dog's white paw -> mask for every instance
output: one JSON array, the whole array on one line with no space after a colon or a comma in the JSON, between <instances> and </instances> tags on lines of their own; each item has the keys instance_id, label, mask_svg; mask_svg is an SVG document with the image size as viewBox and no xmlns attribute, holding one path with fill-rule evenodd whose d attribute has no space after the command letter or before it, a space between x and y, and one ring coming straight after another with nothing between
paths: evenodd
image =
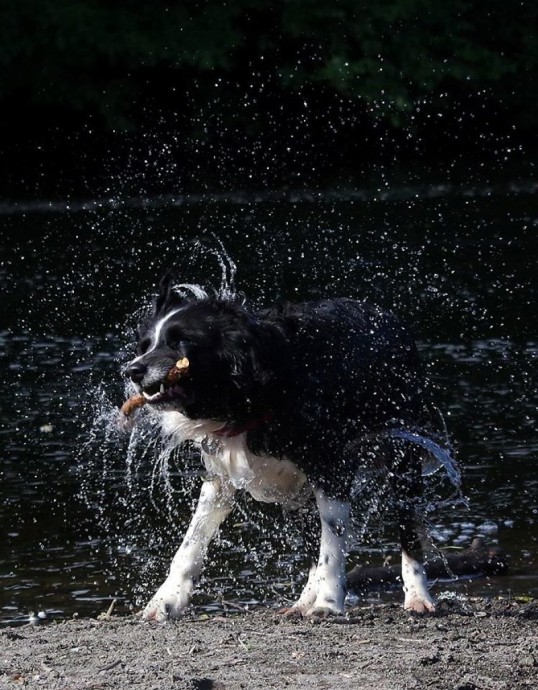
<instances>
[{"instance_id":1,"label":"dog's white paw","mask_svg":"<svg viewBox=\"0 0 538 690\"><path fill-rule=\"evenodd\" d=\"M402 548L402 569L403 589L405 594L404 605L404 610L420 614L429 613L435 613L436 608L433 600L429 593L426 573L423 564L411 556Z\"/></svg>"},{"instance_id":2,"label":"dog's white paw","mask_svg":"<svg viewBox=\"0 0 538 690\"><path fill-rule=\"evenodd\" d=\"M193 586L192 581L171 582L167 580L161 586L145 608L142 614L142 619L146 621L153 620L160 622L178 618L183 610L188 606Z\"/></svg>"},{"instance_id":3,"label":"dog's white paw","mask_svg":"<svg viewBox=\"0 0 538 690\"><path fill-rule=\"evenodd\" d=\"M323 596L323 594L319 594L311 607L306 611L306 617L311 618L326 618L332 616L341 616L344 612L344 598L343 594L337 593L333 596Z\"/></svg>"},{"instance_id":4,"label":"dog's white paw","mask_svg":"<svg viewBox=\"0 0 538 690\"><path fill-rule=\"evenodd\" d=\"M435 613L436 609L434 601L428 594L420 595L416 593L410 593L405 595L404 609L408 611L421 614L428 613Z\"/></svg>"},{"instance_id":5,"label":"dog's white paw","mask_svg":"<svg viewBox=\"0 0 538 690\"><path fill-rule=\"evenodd\" d=\"M340 616L344 614L344 609L330 604L325 603L320 605L316 604L306 612L306 618L318 619L327 618L331 616Z\"/></svg>"}]
</instances>

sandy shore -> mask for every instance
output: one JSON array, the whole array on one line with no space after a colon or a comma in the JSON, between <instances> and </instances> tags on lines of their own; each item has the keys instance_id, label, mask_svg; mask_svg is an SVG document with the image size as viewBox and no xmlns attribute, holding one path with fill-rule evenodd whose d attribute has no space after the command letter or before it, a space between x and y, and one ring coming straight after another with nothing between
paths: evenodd
<instances>
[{"instance_id":1,"label":"sandy shore","mask_svg":"<svg viewBox=\"0 0 538 690\"><path fill-rule=\"evenodd\" d=\"M105 620L76 620L0 630L0 688L46 688L50 690L103 690L107 689L174 690L260 690L268 688L402 690L410 688L439 688L455 690L513 690L538 687L538 603L478 600L470 602L441 602L437 616L424 618L409 616L397 605L351 608L346 617L315 622L289 620L272 611L237 612L212 617L191 613L175 623L159 624L142 623L134 617Z\"/></svg>"}]
</instances>

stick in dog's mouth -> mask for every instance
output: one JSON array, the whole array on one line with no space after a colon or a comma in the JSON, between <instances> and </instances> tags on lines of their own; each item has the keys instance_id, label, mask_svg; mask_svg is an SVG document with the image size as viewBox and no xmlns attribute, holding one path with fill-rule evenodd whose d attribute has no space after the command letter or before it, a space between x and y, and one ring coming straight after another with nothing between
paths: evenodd
<instances>
[{"instance_id":1,"label":"stick in dog's mouth","mask_svg":"<svg viewBox=\"0 0 538 690\"><path fill-rule=\"evenodd\" d=\"M189 369L190 363L188 357L183 357L182 359L178 360L172 369L168 373L166 379L166 383L174 383L187 374Z\"/></svg>"},{"instance_id":2,"label":"stick in dog's mouth","mask_svg":"<svg viewBox=\"0 0 538 690\"><path fill-rule=\"evenodd\" d=\"M167 375L165 380L167 384L174 384L187 374L190 366L190 363L187 357L183 357L171 368ZM124 402L120 409L120 412L123 416L128 417L148 402L147 397L142 394L137 394L132 396Z\"/></svg>"}]
</instances>

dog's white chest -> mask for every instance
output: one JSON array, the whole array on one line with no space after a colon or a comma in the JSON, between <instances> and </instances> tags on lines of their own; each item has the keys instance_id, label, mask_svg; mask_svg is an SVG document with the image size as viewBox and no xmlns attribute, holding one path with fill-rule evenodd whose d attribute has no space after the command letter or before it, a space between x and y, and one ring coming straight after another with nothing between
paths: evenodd
<instances>
[{"instance_id":1,"label":"dog's white chest","mask_svg":"<svg viewBox=\"0 0 538 690\"><path fill-rule=\"evenodd\" d=\"M235 488L245 490L258 501L282 503L284 507L291 509L300 507L313 492L308 484L306 475L291 460L256 456L249 451L246 445L246 433L229 438L215 435L223 427L222 422L215 422L207 420L191 420L176 412L167 412L162 415L163 419L163 430L173 446L178 445L187 439L193 440L201 445L203 461L209 474L227 477Z\"/></svg>"},{"instance_id":2,"label":"dog's white chest","mask_svg":"<svg viewBox=\"0 0 538 690\"><path fill-rule=\"evenodd\" d=\"M220 439L213 444L209 444L203 455L204 462L208 471L213 474L226 476L235 488L245 490L252 495L254 499L264 502L278 502L289 508L297 508L304 503L311 492L306 476L291 460L270 457L253 455L246 446L245 433L232 438Z\"/></svg>"}]
</instances>

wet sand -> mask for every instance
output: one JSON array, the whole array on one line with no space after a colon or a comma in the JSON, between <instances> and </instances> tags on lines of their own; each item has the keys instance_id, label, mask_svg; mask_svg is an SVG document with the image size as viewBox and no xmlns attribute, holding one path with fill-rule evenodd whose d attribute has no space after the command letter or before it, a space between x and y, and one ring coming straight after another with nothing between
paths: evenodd
<instances>
[{"instance_id":1,"label":"wet sand","mask_svg":"<svg viewBox=\"0 0 538 690\"><path fill-rule=\"evenodd\" d=\"M482 599L470 601L443 601L436 616L418 617L406 614L395 604L352 608L345 617L320 621L290 620L273 611L230 612L225 615L186 614L180 621L163 624L143 623L136 617L112 617L108 620L73 620L36 626L11 627L0 630L0 688L46 688L50 690L104 690L108 689L173 690L260 690L269 688L402 690L414 688L438 688L458 690L514 690L538 687L538 603Z\"/></svg>"}]
</instances>

